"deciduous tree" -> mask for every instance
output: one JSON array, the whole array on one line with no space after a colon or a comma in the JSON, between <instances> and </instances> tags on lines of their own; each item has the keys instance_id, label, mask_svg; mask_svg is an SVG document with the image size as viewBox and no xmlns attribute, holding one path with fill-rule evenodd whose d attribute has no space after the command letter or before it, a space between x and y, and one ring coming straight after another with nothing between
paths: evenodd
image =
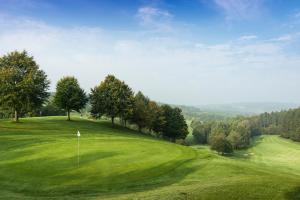
<instances>
[{"instance_id":1,"label":"deciduous tree","mask_svg":"<svg viewBox=\"0 0 300 200\"><path fill-rule=\"evenodd\" d=\"M142 92L139 91L135 96L134 99L135 103L134 104L133 115L131 121L137 125L140 132L142 131L142 129L148 126L148 128L150 123L149 106L150 100L148 97L144 96Z\"/></svg>"},{"instance_id":2,"label":"deciduous tree","mask_svg":"<svg viewBox=\"0 0 300 200\"><path fill-rule=\"evenodd\" d=\"M15 121L19 121L20 114L32 111L42 106L43 102L46 100L49 95L47 91L50 83L44 71L39 68L33 57L29 56L26 51L20 52L16 51L7 54L0 58L0 106L4 108L9 109L14 112Z\"/></svg>"},{"instance_id":3,"label":"deciduous tree","mask_svg":"<svg viewBox=\"0 0 300 200\"><path fill-rule=\"evenodd\" d=\"M156 102L152 101L150 101L149 104L148 109L149 107L149 127L150 131L153 131L159 135L162 134L164 128L165 122L166 124L165 120L164 111L161 106L159 106Z\"/></svg>"},{"instance_id":4,"label":"deciduous tree","mask_svg":"<svg viewBox=\"0 0 300 200\"><path fill-rule=\"evenodd\" d=\"M162 108L164 112L165 122L165 124L163 130L163 136L169 138L173 141L174 141L177 139L185 139L188 134L188 127L186 123L183 115L181 109L177 108L172 108L171 106L167 105L163 105Z\"/></svg>"},{"instance_id":5,"label":"deciduous tree","mask_svg":"<svg viewBox=\"0 0 300 200\"><path fill-rule=\"evenodd\" d=\"M91 103L92 109L91 107L91 112L94 117L99 118L103 115L105 115L111 118L112 124L114 124L114 119L119 116L123 121L125 126L127 121L132 117L134 108L134 99L132 90L124 81L122 82L113 75L108 75L100 84L91 90L91 96L90 94Z\"/></svg>"},{"instance_id":6,"label":"deciduous tree","mask_svg":"<svg viewBox=\"0 0 300 200\"><path fill-rule=\"evenodd\" d=\"M212 138L211 143L211 149L216 150L217 152L222 154L223 155L225 153L232 153L233 151L232 145L231 144L226 138L224 135L220 134L221 135L218 135Z\"/></svg>"},{"instance_id":7,"label":"deciduous tree","mask_svg":"<svg viewBox=\"0 0 300 200\"><path fill-rule=\"evenodd\" d=\"M70 120L70 113L73 109L74 110L78 112L85 106L88 100L87 96L84 91L85 90L81 89L79 84L76 78L74 77L65 77L58 81L58 82L56 86L56 92L54 97L54 101L56 105L60 108L65 110L67 112L68 120Z\"/></svg>"}]
</instances>

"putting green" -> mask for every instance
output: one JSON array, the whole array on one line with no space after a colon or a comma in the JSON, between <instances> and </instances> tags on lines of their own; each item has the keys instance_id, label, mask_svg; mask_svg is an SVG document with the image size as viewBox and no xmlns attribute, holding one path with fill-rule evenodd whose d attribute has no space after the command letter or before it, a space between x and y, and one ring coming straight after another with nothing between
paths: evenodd
<instances>
[{"instance_id":1,"label":"putting green","mask_svg":"<svg viewBox=\"0 0 300 200\"><path fill-rule=\"evenodd\" d=\"M185 147L149 137L121 127L113 127L106 121L95 122L76 118L71 123L60 117L22 119L22 123L17 124L4 120L0 121L0 199L221 199L298 199L300 192L300 144L274 136L265 136L257 138L253 147L247 150L238 152L233 157L222 157L211 151L205 146ZM77 158L77 130L81 131L80 144L80 161L78 167Z\"/></svg>"}]
</instances>

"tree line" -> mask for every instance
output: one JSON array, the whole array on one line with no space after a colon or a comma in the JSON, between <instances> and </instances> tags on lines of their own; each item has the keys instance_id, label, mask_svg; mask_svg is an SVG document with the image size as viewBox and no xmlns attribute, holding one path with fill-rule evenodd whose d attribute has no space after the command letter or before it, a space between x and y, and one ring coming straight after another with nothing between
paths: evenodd
<instances>
[{"instance_id":1,"label":"tree line","mask_svg":"<svg viewBox=\"0 0 300 200\"><path fill-rule=\"evenodd\" d=\"M20 52L15 51L0 57L0 117L6 117L14 115L14 121L19 121L20 116L35 114L41 112L57 114L61 115L62 111L67 113L67 119L71 120L70 112L75 111L79 111L85 107L89 101L91 108L91 115L96 119L106 116L111 119L112 124L115 124L115 118L120 119L122 125L126 127L127 123L135 124L140 132L145 130L158 136L170 139L174 141L177 139L184 139L188 133L188 128L182 113L181 109L167 105L161 105L151 100L140 91L135 94L131 88L124 82L109 74L100 84L91 89L90 94L87 94L80 86L76 77L64 77L57 82L55 94L51 95L48 91L50 83L45 72L39 68L33 57L29 56L26 51ZM45 103L48 100L50 95L51 99L45 107Z\"/></svg>"},{"instance_id":2,"label":"tree line","mask_svg":"<svg viewBox=\"0 0 300 200\"><path fill-rule=\"evenodd\" d=\"M249 147L252 137L264 134L274 134L279 135L285 138L300 142L300 108L296 109L291 109L287 111L274 112L270 113L264 113L256 116L248 117L240 117L232 118L226 121L212 122L203 122L194 120L191 125L193 129L193 135L196 143L201 144L209 144L211 148L221 153L230 153L236 150L245 148Z\"/></svg>"},{"instance_id":3,"label":"tree line","mask_svg":"<svg viewBox=\"0 0 300 200\"><path fill-rule=\"evenodd\" d=\"M261 130L261 134L274 134L279 135L285 138L292 139L292 140L300 142L300 108L296 108L298 109L292 109L285 111L268 113L264 113L260 115L257 117L253 117L252 120L254 120L258 121Z\"/></svg>"}]
</instances>

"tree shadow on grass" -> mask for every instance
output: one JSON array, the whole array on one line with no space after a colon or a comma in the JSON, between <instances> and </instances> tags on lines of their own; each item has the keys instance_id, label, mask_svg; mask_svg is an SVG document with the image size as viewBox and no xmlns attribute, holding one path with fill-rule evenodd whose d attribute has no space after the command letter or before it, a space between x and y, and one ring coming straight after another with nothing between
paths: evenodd
<instances>
[{"instance_id":1,"label":"tree shadow on grass","mask_svg":"<svg viewBox=\"0 0 300 200\"><path fill-rule=\"evenodd\" d=\"M251 144L246 148L240 150L236 150L229 156L230 158L239 160L240 159L250 159L254 154L248 151L252 148L262 143L263 138L260 136L256 136L253 140L252 138Z\"/></svg>"},{"instance_id":2,"label":"tree shadow on grass","mask_svg":"<svg viewBox=\"0 0 300 200\"><path fill-rule=\"evenodd\" d=\"M54 139L44 138L37 138L29 137L27 138L15 137L11 136L13 137L0 137L0 154L1 152L1 151L5 151L5 153L9 153L10 150L20 150L28 148L26 147L31 147L35 145L39 145L45 143L47 143L55 141Z\"/></svg>"},{"instance_id":3,"label":"tree shadow on grass","mask_svg":"<svg viewBox=\"0 0 300 200\"><path fill-rule=\"evenodd\" d=\"M101 171L101 165L97 171L92 171L89 175L89 168L84 168L90 163L102 159L114 156L118 154L114 152L94 152L87 154L81 155L80 160L80 168L77 167L77 156L70 157L65 159L55 159L42 158L24 161L17 164L9 164L5 167L12 170L16 170L18 173L14 174L14 178L15 184L10 186L5 184L5 179L0 182L0 186L5 190L30 196L37 198L42 197L62 198L67 196L70 197L77 197L86 198L94 196L124 194L136 191L144 191L172 184L181 180L187 175L195 170L197 167L189 167L185 165L195 159L187 159L175 160L157 165L153 167L148 167L129 170L115 174L108 173Z\"/></svg>"},{"instance_id":4,"label":"tree shadow on grass","mask_svg":"<svg viewBox=\"0 0 300 200\"><path fill-rule=\"evenodd\" d=\"M69 185L65 187L58 188L53 192L56 194L56 198L61 198L62 196L88 198L98 196L96 197L115 195L121 195L141 191L146 191L173 184L181 180L190 173L198 169L195 167L188 167L184 165L192 161L194 159L186 159L188 160L174 161L170 162L161 164L154 167L132 170L128 172L117 174L113 174L104 177L94 174L85 177L79 184Z\"/></svg>"},{"instance_id":5,"label":"tree shadow on grass","mask_svg":"<svg viewBox=\"0 0 300 200\"><path fill-rule=\"evenodd\" d=\"M299 200L300 198L300 186L299 186L295 188L291 191L286 193L285 195L286 199L291 200Z\"/></svg>"},{"instance_id":6,"label":"tree shadow on grass","mask_svg":"<svg viewBox=\"0 0 300 200\"><path fill-rule=\"evenodd\" d=\"M60 159L55 159L47 157L43 158L27 159L26 160L0 164L0 184L1 190L9 191L15 193L21 193L27 196L38 195L42 196L49 193L49 190L46 188L55 188L60 184L64 184L64 181L71 181L75 179L85 178L78 173L77 172L77 176L69 172L76 171L80 169L77 162L77 156L73 156L68 158ZM117 155L117 153L113 152L95 152L91 153L80 155L80 166L84 166L92 162L110 157ZM17 157L25 156L35 152L28 151L23 151L25 152Z\"/></svg>"}]
</instances>

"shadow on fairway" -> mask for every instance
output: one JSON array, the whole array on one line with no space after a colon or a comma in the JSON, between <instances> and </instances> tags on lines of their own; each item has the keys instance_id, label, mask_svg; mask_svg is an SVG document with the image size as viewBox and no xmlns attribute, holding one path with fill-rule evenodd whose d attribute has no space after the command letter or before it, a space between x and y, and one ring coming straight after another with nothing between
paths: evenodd
<instances>
[{"instance_id":1,"label":"shadow on fairway","mask_svg":"<svg viewBox=\"0 0 300 200\"><path fill-rule=\"evenodd\" d=\"M98 169L97 167L89 171L89 164L96 161L117 155L117 153L111 152L93 152L95 153L84 154L80 156L80 167L77 166L77 156L61 159L41 158L28 160L20 162L7 164L3 166L0 165L2 172L4 166L7 170L14 169L16 173L14 181L14 185L1 185L2 189L34 198L45 197L58 198L67 196L78 197L85 199L89 197L96 196L119 194L124 194L136 191L144 191L172 184L181 180L188 174L193 172L196 168L184 166L194 159L186 159L176 160L158 165L154 167L130 170L123 172L111 174L106 171L101 170L101 164ZM5 175L2 178L9 180Z\"/></svg>"},{"instance_id":2,"label":"shadow on fairway","mask_svg":"<svg viewBox=\"0 0 300 200\"><path fill-rule=\"evenodd\" d=\"M230 158L239 160L237 159L250 159L252 155L252 154L248 151L252 148L262 143L263 141L263 137L260 136L256 136L251 142L250 146L244 149L235 151L234 152L232 155L228 156Z\"/></svg>"},{"instance_id":3,"label":"shadow on fairway","mask_svg":"<svg viewBox=\"0 0 300 200\"><path fill-rule=\"evenodd\" d=\"M295 188L291 191L287 193L286 193L285 197L289 200L299 200L300 198L300 186L299 186Z\"/></svg>"},{"instance_id":4,"label":"shadow on fairway","mask_svg":"<svg viewBox=\"0 0 300 200\"><path fill-rule=\"evenodd\" d=\"M172 184L177 182L183 179L187 175L194 172L196 169L196 167L189 167L183 166L194 159L190 159L186 160L176 161L166 163L150 168L129 171L129 172L117 174L113 174L108 176L102 176L95 174L86 175L84 171L81 175L79 171L77 176L82 178L78 184L69 184L73 181L69 182L72 176L68 177L68 181L63 183L64 184L60 187L52 191L48 191L42 194L43 196L49 192L53 194L56 193L56 197L63 196L70 196L74 197L79 196L86 198L94 196L102 196L121 194L125 194L134 192L150 190L158 188ZM62 186L67 185L66 187Z\"/></svg>"}]
</instances>

